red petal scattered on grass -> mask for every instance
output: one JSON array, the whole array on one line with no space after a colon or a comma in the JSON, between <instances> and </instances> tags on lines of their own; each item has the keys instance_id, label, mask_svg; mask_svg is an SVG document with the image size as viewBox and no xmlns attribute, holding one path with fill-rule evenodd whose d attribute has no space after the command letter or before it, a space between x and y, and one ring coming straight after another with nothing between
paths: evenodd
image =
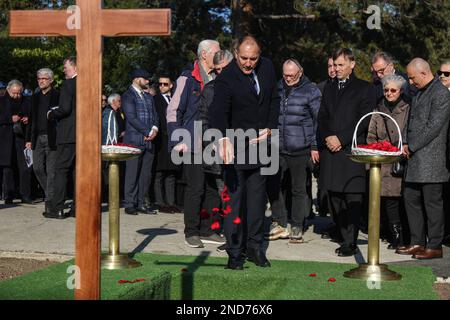
<instances>
[{"instance_id":1,"label":"red petal scattered on grass","mask_svg":"<svg viewBox=\"0 0 450 320\"><path fill-rule=\"evenodd\" d=\"M309 277L317 277L317 274L315 273L311 273L313 274L309 274Z\"/></svg>"},{"instance_id":2,"label":"red petal scattered on grass","mask_svg":"<svg viewBox=\"0 0 450 320\"><path fill-rule=\"evenodd\" d=\"M187 268L183 268L182 270L181 268L181 272L185 273L189 271L188 270Z\"/></svg>"},{"instance_id":3,"label":"red petal scattered on grass","mask_svg":"<svg viewBox=\"0 0 450 320\"><path fill-rule=\"evenodd\" d=\"M118 283L121 284L132 284L136 283L143 282L146 280L144 279L136 279L131 281L129 280L119 280Z\"/></svg>"},{"instance_id":4,"label":"red petal scattered on grass","mask_svg":"<svg viewBox=\"0 0 450 320\"><path fill-rule=\"evenodd\" d=\"M336 282L336 279L334 278L330 278L329 277L328 282L332 283Z\"/></svg>"}]
</instances>

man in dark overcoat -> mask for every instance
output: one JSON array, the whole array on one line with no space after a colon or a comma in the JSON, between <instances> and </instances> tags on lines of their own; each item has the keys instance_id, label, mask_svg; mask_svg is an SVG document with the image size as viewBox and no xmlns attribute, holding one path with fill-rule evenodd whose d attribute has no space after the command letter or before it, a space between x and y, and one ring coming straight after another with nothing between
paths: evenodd
<instances>
[{"instance_id":1,"label":"man in dark overcoat","mask_svg":"<svg viewBox=\"0 0 450 320\"><path fill-rule=\"evenodd\" d=\"M351 256L357 252L357 242L359 222L362 210L363 195L366 191L365 165L352 162L348 157L351 152L352 139L355 128L360 118L374 109L376 105L375 93L371 84L356 77L353 72L356 63L355 58L351 50L345 48L336 50L333 56L338 81L331 82L325 86L318 118L319 134L326 147L321 154L321 165L319 183L322 188L328 191L332 211L335 216L343 239L342 246L335 251L341 256ZM369 119L367 119L360 124L357 134L358 143L365 143Z\"/></svg>"},{"instance_id":2,"label":"man in dark overcoat","mask_svg":"<svg viewBox=\"0 0 450 320\"><path fill-rule=\"evenodd\" d=\"M218 129L225 135L226 129L240 129L247 130L252 129L260 133L259 140L254 141L257 145L262 139L266 139L270 132L278 127L278 119L280 99L277 90L277 81L274 68L271 61L261 56L261 50L259 45L253 37L244 37L239 40L234 59L222 72L216 80L214 98L209 110L210 127ZM227 267L236 270L242 270L244 262L243 254L246 248L247 257L260 267L270 267L270 263L263 252L262 243L264 239L263 224L267 200L266 191L266 176L262 175L259 160L255 164L248 161L233 164L230 157L225 157L223 146L229 151L235 150L235 142L228 138L221 139L221 146L219 152L225 163L224 174L224 180L230 195L231 213L226 216L224 222L225 235L228 246L227 251L229 258ZM251 146L247 142L244 150L240 149L245 155L246 161ZM239 160L240 154L235 156ZM238 223L240 218L243 223Z\"/></svg>"}]
</instances>

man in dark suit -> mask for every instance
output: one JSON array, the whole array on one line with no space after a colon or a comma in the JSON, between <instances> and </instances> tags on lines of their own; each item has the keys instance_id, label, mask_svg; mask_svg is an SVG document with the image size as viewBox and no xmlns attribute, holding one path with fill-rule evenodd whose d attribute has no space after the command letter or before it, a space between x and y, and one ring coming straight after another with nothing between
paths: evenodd
<instances>
[{"instance_id":1,"label":"man in dark suit","mask_svg":"<svg viewBox=\"0 0 450 320\"><path fill-rule=\"evenodd\" d=\"M172 162L168 148L169 139L168 137L166 113L167 113L167 108L171 100L174 86L170 76L160 76L158 82L159 92L154 97L155 105L158 116L159 117L160 133L155 140L156 164L156 173L154 186L155 202L158 207L159 212L166 213L170 213L181 212L181 209L177 207L175 203L176 181L176 175L180 168Z\"/></svg>"},{"instance_id":2,"label":"man in dark suit","mask_svg":"<svg viewBox=\"0 0 450 320\"><path fill-rule=\"evenodd\" d=\"M57 153L57 158L55 166L55 185L54 190L58 190L48 204L48 212L43 213L46 218L63 219L67 217L63 212L66 194L66 190L68 175L71 174L75 185L75 178L76 126L76 84L77 70L75 57L71 57L64 60L64 71L66 80L62 84L59 100L59 106L52 109L46 114L49 121L57 120L57 131L56 135ZM74 196L71 210L68 216L75 217L75 196Z\"/></svg>"},{"instance_id":3,"label":"man in dark suit","mask_svg":"<svg viewBox=\"0 0 450 320\"><path fill-rule=\"evenodd\" d=\"M32 203L31 196L31 172L26 163L24 155L26 129L29 121L30 105L30 100L22 96L23 86L21 82L17 80L11 80L7 86L7 92L3 99L2 112L3 116L2 125L2 136L0 136L2 140L2 145L0 152L0 158L4 158L0 163L3 167L3 172L5 200L5 204L12 204L15 197L16 188L15 171L18 172L20 192L23 203Z\"/></svg>"},{"instance_id":4,"label":"man in dark suit","mask_svg":"<svg viewBox=\"0 0 450 320\"><path fill-rule=\"evenodd\" d=\"M247 257L260 267L270 267L270 263L266 257L262 247L264 236L263 224L267 200L266 189L266 177L260 173L262 165L259 156L255 164L249 161L250 148L254 148L270 135L272 129L277 129L280 98L277 91L277 81L274 68L271 61L261 56L261 47L253 37L247 36L238 40L234 60L225 68L216 80L214 99L209 109L210 128L219 129L224 137L227 129L233 129L254 130L259 137L245 142L245 149L239 148L239 152L244 152L246 162L233 163L236 143L227 137L220 140L219 147L219 153L225 164L224 173L224 179L231 198L230 204L232 212L225 217L224 224L224 230L228 246L227 251L229 258L227 267L236 270L243 270L244 261L244 250ZM241 154L237 154L238 161Z\"/></svg>"},{"instance_id":5,"label":"man in dark suit","mask_svg":"<svg viewBox=\"0 0 450 320\"><path fill-rule=\"evenodd\" d=\"M372 112L376 105L375 93L371 84L356 77L353 72L356 63L355 58L351 50L345 48L337 50L334 54L333 58L338 80L326 85L324 91L318 119L320 137L326 147L321 154L321 163L319 183L329 194L331 209L337 221L343 240L342 246L335 251L340 256L350 256L357 253L358 227L362 208L363 195L366 191L365 165L352 162L347 156L351 151L352 138L358 120L366 114ZM362 123L359 127L357 135L359 143L365 143L366 136L369 120Z\"/></svg>"},{"instance_id":6,"label":"man in dark suit","mask_svg":"<svg viewBox=\"0 0 450 320\"><path fill-rule=\"evenodd\" d=\"M145 196L149 190L152 172L152 166L154 158L154 149L153 142L159 131L159 120L156 111L153 98L150 94L144 91L148 86L151 75L146 71L142 69L137 69L131 73L132 83L128 90L122 96L122 107L126 117L124 143L135 146L141 149L142 153L135 159L126 162L124 194L125 200L125 214L137 215L138 212L146 214L157 214L156 209L145 205Z\"/></svg>"},{"instance_id":7,"label":"man in dark suit","mask_svg":"<svg viewBox=\"0 0 450 320\"><path fill-rule=\"evenodd\" d=\"M396 252L400 254L411 255L416 259L424 259L443 258L442 245L445 233L445 221L443 201L443 187L450 177L447 165L447 143L450 114L450 91L433 75L429 63L419 57L411 61L407 67L407 71L410 83L419 89L412 102L407 132L404 143L404 155L408 157L408 165L406 169L404 180L404 199L411 235L411 241L410 246L399 248Z\"/></svg>"},{"instance_id":8,"label":"man in dark suit","mask_svg":"<svg viewBox=\"0 0 450 320\"><path fill-rule=\"evenodd\" d=\"M37 71L37 78L39 91L33 95L31 112L27 129L26 144L27 148L33 150L33 169L37 179L45 194L45 212L48 212L48 204L54 193L54 187L55 165L57 157L56 146L56 121L49 121L46 114L53 108L58 106L59 102L59 92L52 87L54 75L53 71L47 68L44 68Z\"/></svg>"}]
</instances>

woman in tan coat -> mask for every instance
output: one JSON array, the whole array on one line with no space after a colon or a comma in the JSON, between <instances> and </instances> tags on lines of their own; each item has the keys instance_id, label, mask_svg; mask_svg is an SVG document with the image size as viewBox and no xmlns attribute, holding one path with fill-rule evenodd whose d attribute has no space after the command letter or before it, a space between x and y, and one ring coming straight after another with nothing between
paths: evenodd
<instances>
[{"instance_id":1,"label":"woman in tan coat","mask_svg":"<svg viewBox=\"0 0 450 320\"><path fill-rule=\"evenodd\" d=\"M391 172L392 166L391 164L382 165L382 179L381 202L382 213L387 217L392 240L387 249L395 249L399 246L403 246L403 229L401 220L402 188L402 177L394 177ZM406 81L403 77L396 75L391 75L383 78L382 80L384 92L384 98L380 104L375 110L389 115L394 118L403 133L406 129L410 107L402 98L402 90L406 85ZM399 139L399 135L396 125L388 118L378 114L374 114L371 119L368 132L367 141L369 143L388 141L397 146Z\"/></svg>"}]
</instances>

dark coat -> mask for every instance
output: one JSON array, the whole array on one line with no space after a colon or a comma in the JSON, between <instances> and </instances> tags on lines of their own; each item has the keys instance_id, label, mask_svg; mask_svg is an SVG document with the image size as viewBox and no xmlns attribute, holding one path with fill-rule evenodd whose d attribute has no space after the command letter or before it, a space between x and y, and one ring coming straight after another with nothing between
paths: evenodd
<instances>
[{"instance_id":1,"label":"dark coat","mask_svg":"<svg viewBox=\"0 0 450 320\"><path fill-rule=\"evenodd\" d=\"M172 133L179 129L185 129L190 133L191 137L190 143L187 141L183 141L188 144L189 152L200 152L200 146L194 145L195 127L195 122L198 118L198 107L200 100L200 96L204 86L203 80L201 77L200 65L198 61L196 61L193 68L182 72L181 76L176 80L176 89L167 110L167 114L166 114L168 134L169 138L168 147L170 151L178 144L181 143L181 139L169 139L172 137Z\"/></svg>"},{"instance_id":2,"label":"dark coat","mask_svg":"<svg viewBox=\"0 0 450 320\"><path fill-rule=\"evenodd\" d=\"M168 104L165 98L159 93L154 98L155 103L156 111L159 117L159 132L154 142L157 155L156 162L156 171L163 171L178 170L181 168L172 162L170 154L168 148L168 135L166 115Z\"/></svg>"},{"instance_id":3,"label":"dark coat","mask_svg":"<svg viewBox=\"0 0 450 320\"><path fill-rule=\"evenodd\" d=\"M248 77L240 69L235 60L231 61L223 70L220 75L216 78L214 96L213 102L209 109L209 119L211 128L215 128L221 131L224 138L226 135L226 129L242 129L245 131L252 129L258 131L265 128L274 129L278 129L278 122L280 99L278 92L277 80L273 64L269 59L261 57L258 65L255 70L258 80L260 88L260 95L256 93ZM249 164L246 160L246 164L235 164L236 169L245 170L261 167L261 163ZM249 144L246 142L245 149L238 152L245 152L247 160L249 152ZM235 156L238 156L236 149Z\"/></svg>"},{"instance_id":4,"label":"dark coat","mask_svg":"<svg viewBox=\"0 0 450 320\"><path fill-rule=\"evenodd\" d=\"M206 130L210 128L209 117L208 112L209 114L209 108L212 103L214 98L215 84L215 79L206 84L200 98L199 108L198 106L199 115L198 120L202 122L202 133L204 134ZM211 164L203 163L203 171L207 173L218 175L222 175L222 168L220 164L214 163ZM210 143L208 142L204 142L203 145L204 148Z\"/></svg>"},{"instance_id":5,"label":"dark coat","mask_svg":"<svg viewBox=\"0 0 450 320\"><path fill-rule=\"evenodd\" d=\"M435 78L429 86L419 91L413 100L410 113L410 117L406 137L406 143L412 153L408 162L405 178L405 182L416 183L441 183L448 182L450 176L447 164L447 140L449 127L450 111L450 91L442 84L438 78Z\"/></svg>"},{"instance_id":6,"label":"dark coat","mask_svg":"<svg viewBox=\"0 0 450 320\"><path fill-rule=\"evenodd\" d=\"M399 139L398 129L392 121L388 118L378 114L373 114L368 129L367 143L371 143L385 141L390 141L393 145L397 146ZM381 196L390 197L400 197L402 193L402 177L393 177L391 173L392 164L382 165L381 171L382 177ZM406 130L410 108L409 104L402 100L397 104L391 112L388 107L385 106L385 100L374 110L385 113L393 117L397 123L402 134ZM389 135L386 130L386 125L389 131Z\"/></svg>"},{"instance_id":7,"label":"dark coat","mask_svg":"<svg viewBox=\"0 0 450 320\"><path fill-rule=\"evenodd\" d=\"M15 141L19 140L21 144L25 147L25 137L27 126L22 123L17 123L20 129L21 133L14 133L12 118L13 115L18 115L21 117L30 117L30 100L22 97L21 100L14 103L7 92L4 97L0 97L0 166L11 166L12 158L15 147Z\"/></svg>"},{"instance_id":8,"label":"dark coat","mask_svg":"<svg viewBox=\"0 0 450 320\"><path fill-rule=\"evenodd\" d=\"M32 149L35 150L37 138L38 137L37 126L36 124L38 115L39 99L43 92L39 91L32 96L31 103L31 109L29 121L29 124L27 128L26 141L32 143ZM56 150L56 121L52 121L48 120L47 123L47 131L49 147L52 150ZM49 111L53 108L59 106L59 92L52 88L49 93L50 95L50 103L47 111Z\"/></svg>"},{"instance_id":9,"label":"dark coat","mask_svg":"<svg viewBox=\"0 0 450 320\"><path fill-rule=\"evenodd\" d=\"M364 164L355 163L348 158L351 153L351 146L354 131L359 120L365 115L373 111L376 105L375 93L371 84L357 78L352 73L344 89L339 90L337 81L327 85L324 90L318 121L320 134L322 141L321 145L326 145L325 138L336 135L342 144L342 148L339 152L333 153L326 148L321 149L319 185L321 189L337 192L354 193L362 193L366 191L366 173ZM358 144L366 142L367 129L370 120L366 118L359 127L357 135Z\"/></svg>"},{"instance_id":10,"label":"dark coat","mask_svg":"<svg viewBox=\"0 0 450 320\"><path fill-rule=\"evenodd\" d=\"M12 156L13 152L14 138L12 116L12 114L10 109L7 100L9 96L7 94L0 98L0 139L1 143L0 152L0 166L11 166Z\"/></svg>"},{"instance_id":11,"label":"dark coat","mask_svg":"<svg viewBox=\"0 0 450 320\"><path fill-rule=\"evenodd\" d=\"M48 116L49 120L57 120L57 134L56 141L57 145L62 144L72 144L76 142L76 77L74 78L65 80L62 85L61 88L59 100L59 107L51 111Z\"/></svg>"},{"instance_id":12,"label":"dark coat","mask_svg":"<svg viewBox=\"0 0 450 320\"><path fill-rule=\"evenodd\" d=\"M295 155L308 149L313 149L317 150L316 134L317 128L317 118L321 102L321 93L317 86L311 82L306 76L303 76L298 85L292 88L288 97L286 93L285 83L282 79L279 84L279 93L281 98L280 107L280 112L278 126L280 137L280 153L291 155Z\"/></svg>"}]
</instances>

